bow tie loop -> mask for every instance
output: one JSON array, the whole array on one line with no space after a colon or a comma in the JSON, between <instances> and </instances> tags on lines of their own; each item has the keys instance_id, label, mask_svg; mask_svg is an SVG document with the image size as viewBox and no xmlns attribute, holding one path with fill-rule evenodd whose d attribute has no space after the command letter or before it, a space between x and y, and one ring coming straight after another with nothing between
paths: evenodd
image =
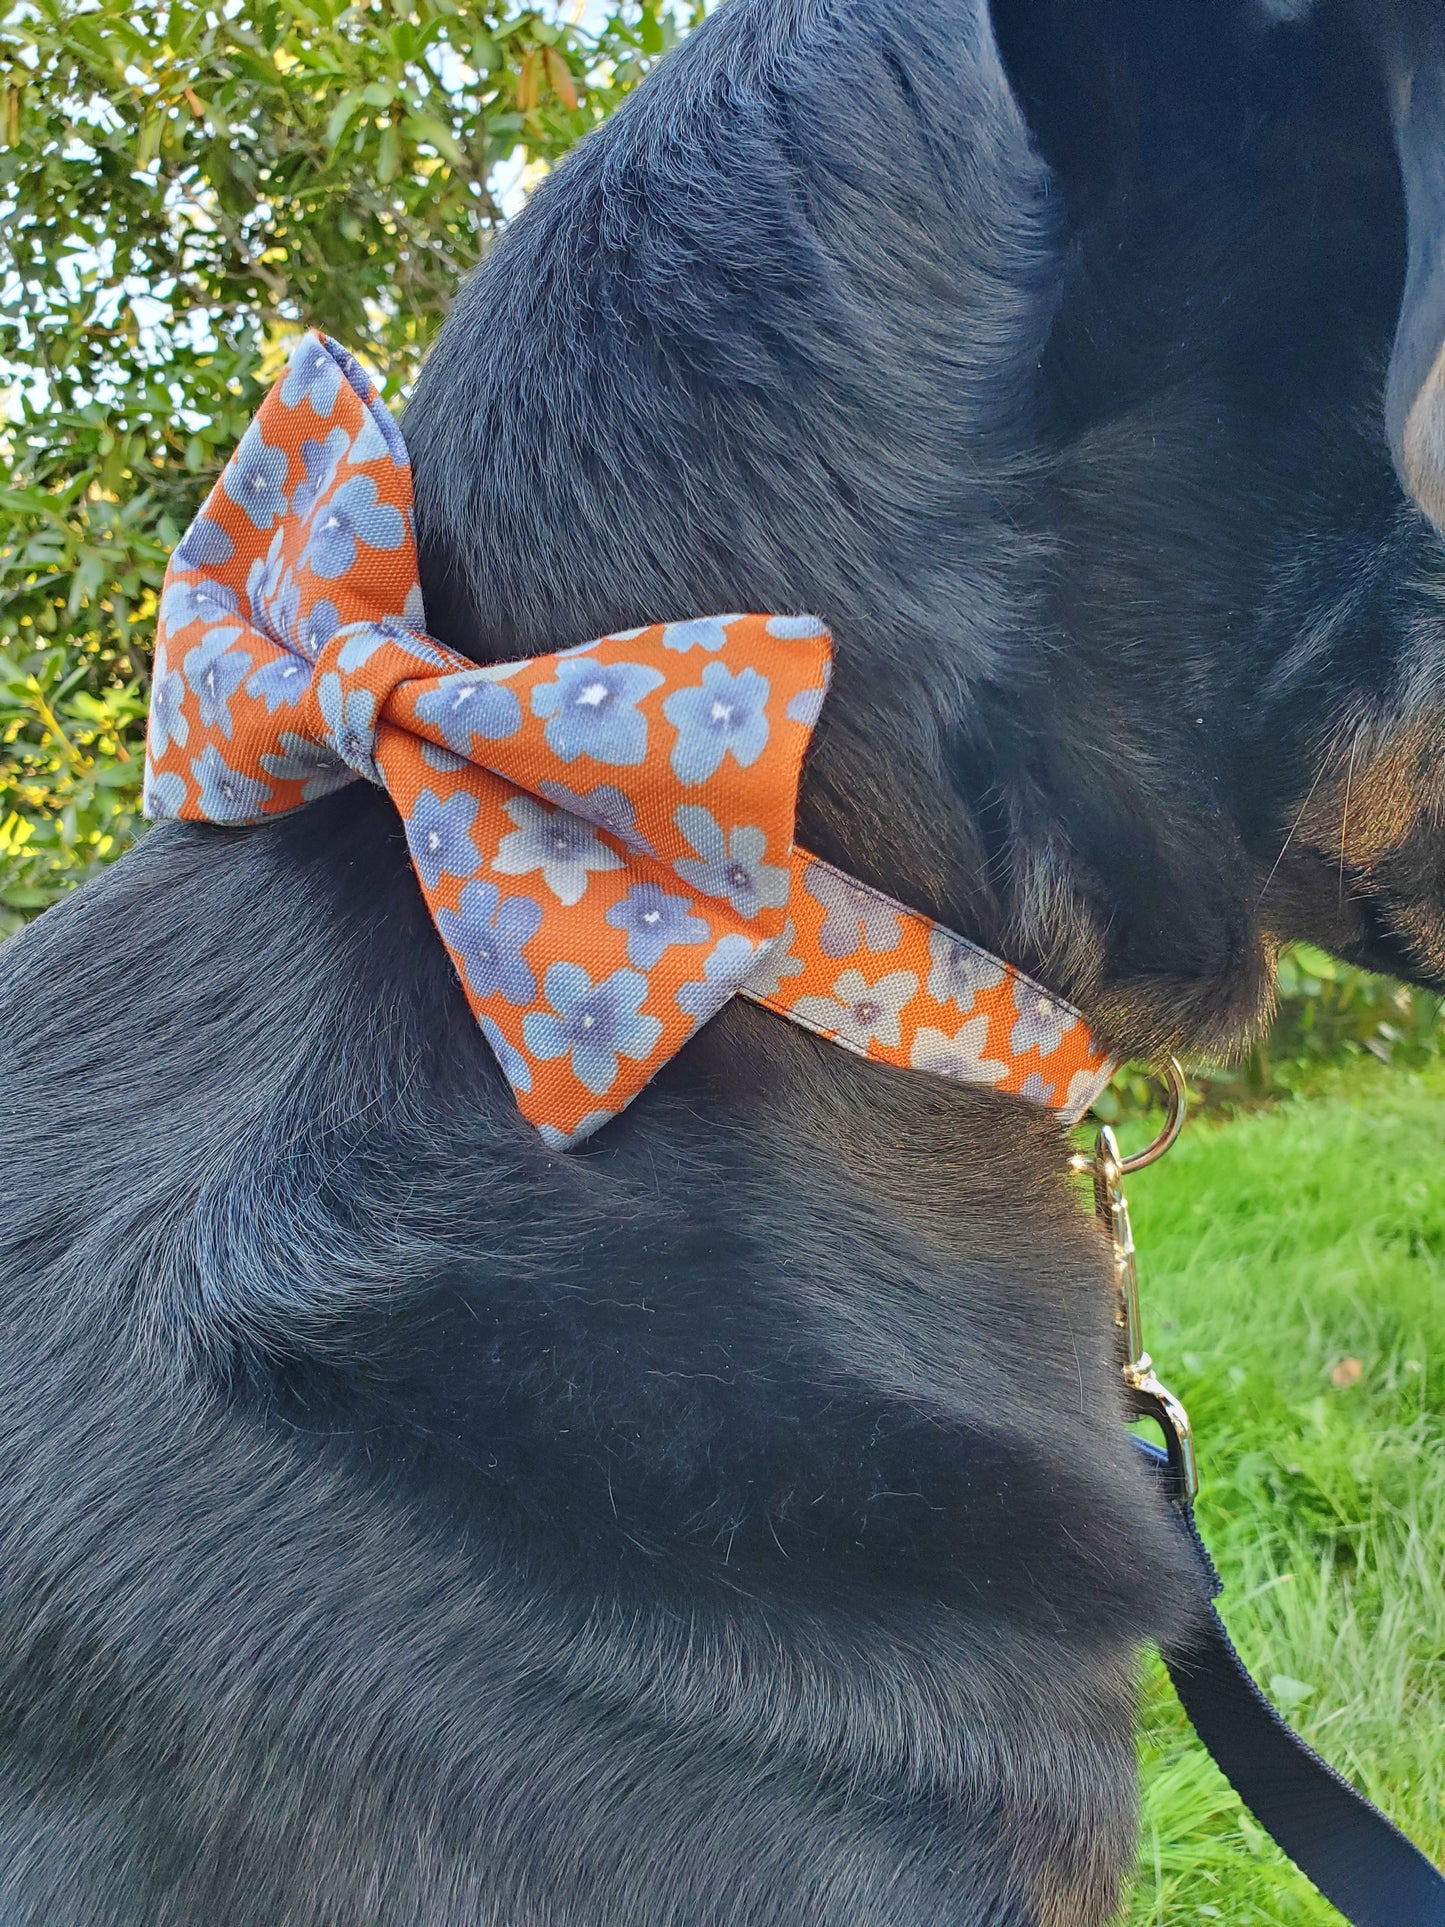
<instances>
[{"instance_id":1,"label":"bow tie loop","mask_svg":"<svg viewBox=\"0 0 1445 1927\"><path fill-rule=\"evenodd\" d=\"M356 362L333 342L307 335L173 557L162 593L146 763L146 813L231 824L264 822L361 778L384 787L399 810L418 883L478 1022L527 1116L551 1144L572 1145L622 1109L712 1013L739 992L863 1056L1028 1096L1072 1119L1107 1081L1111 1061L1070 1006L942 927L810 858L793 843L801 767L828 683L831 647L812 616L731 615L652 625L518 662L479 666L427 635L413 533L410 471L402 438Z\"/></svg>"},{"instance_id":2,"label":"bow tie loop","mask_svg":"<svg viewBox=\"0 0 1445 1927\"><path fill-rule=\"evenodd\" d=\"M827 687L831 650L825 629L812 618L737 615L649 626L511 664L477 665L425 635L405 452L386 412L352 359L319 336L304 340L173 559L162 597L146 780L147 813L249 823L298 808L359 776L385 787L399 810L422 891L481 1025L528 1115L551 1141L569 1144L624 1106L703 1021L740 989L787 921L800 767Z\"/></svg>"}]
</instances>

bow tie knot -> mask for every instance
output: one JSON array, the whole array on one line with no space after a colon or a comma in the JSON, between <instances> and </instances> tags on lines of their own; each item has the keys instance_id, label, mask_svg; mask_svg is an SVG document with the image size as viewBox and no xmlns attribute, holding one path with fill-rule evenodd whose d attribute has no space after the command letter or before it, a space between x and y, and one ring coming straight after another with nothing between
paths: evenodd
<instances>
[{"instance_id":1,"label":"bow tie knot","mask_svg":"<svg viewBox=\"0 0 1445 1927\"><path fill-rule=\"evenodd\" d=\"M476 1016L526 1115L552 1144L573 1144L623 1108L707 1018L739 992L865 1056L1028 1095L1074 1116L1108 1077L1108 1060L1072 1009L962 939L808 856L793 843L801 765L827 688L831 649L824 627L810 616L732 615L653 625L518 662L479 666L427 636L412 528L410 470L400 435L356 362L334 343L312 334L302 342L171 560L161 598L145 780L146 813L239 825L296 809L360 777L385 788L399 811L421 890Z\"/></svg>"},{"instance_id":2,"label":"bow tie knot","mask_svg":"<svg viewBox=\"0 0 1445 1927\"><path fill-rule=\"evenodd\" d=\"M146 785L147 812L239 824L295 809L359 777L385 787L400 811L417 876L479 1020L529 1117L555 1142L571 1142L623 1106L703 1020L739 989L786 924L800 767L827 684L831 645L814 619L736 615L648 627L524 661L479 666L426 636L411 525L409 473L389 418L350 358L318 337L307 338L172 560L162 598Z\"/></svg>"}]
</instances>

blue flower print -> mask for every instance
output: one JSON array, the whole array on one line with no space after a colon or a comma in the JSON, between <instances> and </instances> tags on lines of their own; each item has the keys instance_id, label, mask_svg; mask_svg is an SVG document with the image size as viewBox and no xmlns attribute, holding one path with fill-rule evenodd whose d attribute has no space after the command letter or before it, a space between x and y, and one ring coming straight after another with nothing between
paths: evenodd
<instances>
[{"instance_id":1,"label":"blue flower print","mask_svg":"<svg viewBox=\"0 0 1445 1927\"><path fill-rule=\"evenodd\" d=\"M300 446L305 478L293 492L292 512L299 517L306 517L334 481L340 463L350 447L350 440L345 429L338 426L330 430L324 441L306 438Z\"/></svg>"},{"instance_id":2,"label":"blue flower print","mask_svg":"<svg viewBox=\"0 0 1445 1927\"><path fill-rule=\"evenodd\" d=\"M247 572L245 588L246 599L253 613L274 597L286 573L284 552L286 529L279 526L273 533L265 554L253 560Z\"/></svg>"},{"instance_id":3,"label":"blue flower print","mask_svg":"<svg viewBox=\"0 0 1445 1927\"><path fill-rule=\"evenodd\" d=\"M712 776L729 752L743 769L751 766L760 757L769 737L769 725L766 708L770 692L769 681L749 667L733 675L722 662L713 661L703 669L701 686L676 691L664 702L664 714L678 732L671 756L672 769L682 783L697 784Z\"/></svg>"},{"instance_id":4,"label":"blue flower print","mask_svg":"<svg viewBox=\"0 0 1445 1927\"><path fill-rule=\"evenodd\" d=\"M251 669L252 657L247 651L230 647L244 632L237 626L226 626L207 631L199 644L186 653L183 664L186 683L197 698L201 723L205 729L219 727L228 740L234 731L228 703Z\"/></svg>"},{"instance_id":5,"label":"blue flower print","mask_svg":"<svg viewBox=\"0 0 1445 1927\"><path fill-rule=\"evenodd\" d=\"M587 1113L578 1123L570 1134L545 1121L537 1126L538 1134L549 1148L560 1150L572 1148L616 1117L616 1111L600 1108Z\"/></svg>"},{"instance_id":6,"label":"blue flower print","mask_svg":"<svg viewBox=\"0 0 1445 1927\"><path fill-rule=\"evenodd\" d=\"M858 968L843 971L832 987L832 996L802 996L792 1007L792 1014L803 1023L835 1038L840 1044L865 1054L869 1043L875 1041L894 1049L901 1045L901 1013L917 994L919 980L914 972L903 970L888 973L870 985Z\"/></svg>"},{"instance_id":7,"label":"blue flower print","mask_svg":"<svg viewBox=\"0 0 1445 1927\"><path fill-rule=\"evenodd\" d=\"M341 369L321 341L313 335L306 335L292 352L281 390L281 402L288 408L296 407L308 400L317 417L328 418L333 411L342 380Z\"/></svg>"},{"instance_id":8,"label":"blue flower print","mask_svg":"<svg viewBox=\"0 0 1445 1927\"><path fill-rule=\"evenodd\" d=\"M978 992L995 988L1004 981L1006 970L998 961L967 941L936 926L929 936L931 967L927 982L928 992L940 1003L954 1002L962 1016L973 1008Z\"/></svg>"},{"instance_id":9,"label":"blue flower print","mask_svg":"<svg viewBox=\"0 0 1445 1927\"><path fill-rule=\"evenodd\" d=\"M166 629L173 634L197 622L215 625L237 615L239 604L236 593L225 584L204 577L195 582L177 581L166 584L161 600L160 618Z\"/></svg>"},{"instance_id":10,"label":"blue flower print","mask_svg":"<svg viewBox=\"0 0 1445 1927\"><path fill-rule=\"evenodd\" d=\"M157 650L153 669L149 727L155 753L163 757L172 742L183 747L188 739L189 723L184 711L185 682L180 672L169 668L166 648L162 644Z\"/></svg>"},{"instance_id":11,"label":"blue flower print","mask_svg":"<svg viewBox=\"0 0 1445 1927\"><path fill-rule=\"evenodd\" d=\"M1060 1121L1065 1124L1073 1124L1089 1109L1111 1079L1114 1067L1111 1062L1102 1066L1076 1071L1071 1078L1060 1107Z\"/></svg>"},{"instance_id":12,"label":"blue flower print","mask_svg":"<svg viewBox=\"0 0 1445 1927\"><path fill-rule=\"evenodd\" d=\"M186 784L180 776L169 772L154 772L148 766L143 780L142 799L142 810L145 817L153 822L177 818L186 801Z\"/></svg>"},{"instance_id":13,"label":"blue flower print","mask_svg":"<svg viewBox=\"0 0 1445 1927\"><path fill-rule=\"evenodd\" d=\"M308 803L329 794L355 780L355 774L333 752L313 740L288 731L279 734L280 752L266 752L259 757L263 768L279 781L298 781L303 784L302 799Z\"/></svg>"},{"instance_id":14,"label":"blue flower print","mask_svg":"<svg viewBox=\"0 0 1445 1927\"><path fill-rule=\"evenodd\" d=\"M575 1077L597 1097L607 1093L618 1077L620 1055L636 1061L645 1060L656 1047L663 1030L659 1020L639 1010L648 993L648 979L638 971L623 968L594 983L585 967L566 961L554 963L547 971L544 988L551 1011L528 1013L523 1022L524 1042L533 1056L548 1062L569 1053Z\"/></svg>"},{"instance_id":15,"label":"blue flower print","mask_svg":"<svg viewBox=\"0 0 1445 1927\"><path fill-rule=\"evenodd\" d=\"M1010 1034L1010 1049L1017 1056L1036 1046L1042 1056L1047 1057L1059 1048L1064 1035L1075 1028L1079 1021L1078 1016L1040 987L1022 978L1014 978L1013 997L1018 1016Z\"/></svg>"},{"instance_id":16,"label":"blue flower print","mask_svg":"<svg viewBox=\"0 0 1445 1927\"><path fill-rule=\"evenodd\" d=\"M839 959L852 956L862 946L874 954L895 950L902 941L902 928L897 907L872 889L822 863L814 861L803 874L805 891L828 910L818 941L825 955Z\"/></svg>"},{"instance_id":17,"label":"blue flower print","mask_svg":"<svg viewBox=\"0 0 1445 1927\"><path fill-rule=\"evenodd\" d=\"M760 998L776 997L785 981L802 974L805 968L804 960L792 949L796 938L796 926L790 917L778 937L765 942L760 950L757 963L749 973L744 987L749 995Z\"/></svg>"},{"instance_id":18,"label":"blue flower print","mask_svg":"<svg viewBox=\"0 0 1445 1927\"><path fill-rule=\"evenodd\" d=\"M481 855L469 832L477 816L478 800L462 791L444 802L428 788L422 791L405 823L407 841L417 871L428 889L435 889L442 874L466 878L481 867Z\"/></svg>"},{"instance_id":19,"label":"blue flower print","mask_svg":"<svg viewBox=\"0 0 1445 1927\"><path fill-rule=\"evenodd\" d=\"M255 629L288 650L297 648L314 660L336 629L340 618L334 604L320 597L310 606L304 619L300 615L300 587L284 556L283 530L278 528L265 559L255 562L248 573L246 590Z\"/></svg>"},{"instance_id":20,"label":"blue flower print","mask_svg":"<svg viewBox=\"0 0 1445 1927\"><path fill-rule=\"evenodd\" d=\"M1046 1082L1038 1072L1030 1072L1019 1088L1019 1095L1041 1105L1048 1105L1053 1096L1056 1086L1052 1083Z\"/></svg>"},{"instance_id":21,"label":"blue flower print","mask_svg":"<svg viewBox=\"0 0 1445 1927\"><path fill-rule=\"evenodd\" d=\"M665 681L661 671L635 663L600 663L585 657L562 657L557 664L558 680L534 687L531 700L534 715L548 718L544 733L549 748L561 760L568 763L585 754L600 762L621 766L636 766L646 758L648 723L635 704Z\"/></svg>"},{"instance_id":22,"label":"blue flower print","mask_svg":"<svg viewBox=\"0 0 1445 1927\"><path fill-rule=\"evenodd\" d=\"M725 836L713 813L697 805L682 805L674 812L674 822L700 860L683 859L673 864L677 875L701 894L727 899L738 914L751 920L763 907L780 907L787 902L790 881L788 869L762 861L767 845L765 832L753 826L738 826Z\"/></svg>"},{"instance_id":23,"label":"blue flower print","mask_svg":"<svg viewBox=\"0 0 1445 1927\"><path fill-rule=\"evenodd\" d=\"M446 659L423 638L394 618L385 617L378 620L357 622L334 630L334 634L345 639L338 653L338 666L348 673L353 673L364 666L380 649L399 646L420 663L433 667L443 667ZM317 605L328 608L329 604Z\"/></svg>"},{"instance_id":24,"label":"blue flower print","mask_svg":"<svg viewBox=\"0 0 1445 1927\"><path fill-rule=\"evenodd\" d=\"M222 474L224 492L242 508L255 528L263 533L287 513L287 498L283 485L287 477L289 460L284 450L272 448L263 439L258 421L252 421Z\"/></svg>"},{"instance_id":25,"label":"blue flower print","mask_svg":"<svg viewBox=\"0 0 1445 1927\"><path fill-rule=\"evenodd\" d=\"M312 602L303 616L298 616L295 621L294 639L305 654L313 661L339 631L339 611L329 599L319 598Z\"/></svg>"},{"instance_id":26,"label":"blue flower print","mask_svg":"<svg viewBox=\"0 0 1445 1927\"><path fill-rule=\"evenodd\" d=\"M470 990L478 997L500 994L516 1006L533 1002L536 996L536 979L522 952L542 924L542 906L535 900L521 894L503 899L495 886L481 879L473 879L461 891L457 912L441 907L436 917L441 934L461 961Z\"/></svg>"},{"instance_id":27,"label":"blue flower print","mask_svg":"<svg viewBox=\"0 0 1445 1927\"><path fill-rule=\"evenodd\" d=\"M401 433L383 403L374 397L367 401L366 411L351 449L350 458L353 464L360 466L388 455L396 467L404 467L409 459Z\"/></svg>"},{"instance_id":28,"label":"blue flower print","mask_svg":"<svg viewBox=\"0 0 1445 1927\"><path fill-rule=\"evenodd\" d=\"M952 1034L932 1026L921 1026L913 1039L910 1051L910 1063L913 1068L967 1083L994 1086L1008 1073L1006 1062L987 1058L982 1054L988 1038L989 1019L986 1013L980 1013L965 1022Z\"/></svg>"},{"instance_id":29,"label":"blue flower print","mask_svg":"<svg viewBox=\"0 0 1445 1927\"><path fill-rule=\"evenodd\" d=\"M324 342L327 351L335 361L352 390L366 408L374 406L374 389L370 378L356 357L347 349L328 337Z\"/></svg>"},{"instance_id":30,"label":"blue flower print","mask_svg":"<svg viewBox=\"0 0 1445 1927\"><path fill-rule=\"evenodd\" d=\"M346 575L356 561L358 545L381 550L394 550L402 546L406 530L400 510L378 500L376 482L368 475L350 477L318 511L298 566L308 567L313 574L331 581Z\"/></svg>"},{"instance_id":31,"label":"blue flower print","mask_svg":"<svg viewBox=\"0 0 1445 1927\"><path fill-rule=\"evenodd\" d=\"M575 905L585 893L591 872L622 868L622 857L599 841L591 825L563 810L553 810L531 798L520 796L509 799L502 807L516 827L503 837L490 867L499 875L524 875L540 870L545 887L563 904Z\"/></svg>"},{"instance_id":32,"label":"blue flower print","mask_svg":"<svg viewBox=\"0 0 1445 1927\"><path fill-rule=\"evenodd\" d=\"M476 738L490 743L512 737L521 726L522 712L518 699L494 670L483 668L449 675L416 701L417 717L438 729L449 747L459 754L468 755ZM504 665L502 675L516 673L513 665Z\"/></svg>"},{"instance_id":33,"label":"blue flower print","mask_svg":"<svg viewBox=\"0 0 1445 1927\"><path fill-rule=\"evenodd\" d=\"M440 773L453 774L466 767L466 759L434 744L423 738L418 738L422 760L430 768Z\"/></svg>"},{"instance_id":34,"label":"blue flower print","mask_svg":"<svg viewBox=\"0 0 1445 1927\"><path fill-rule=\"evenodd\" d=\"M344 691L340 675L329 671L321 679L318 689L319 708L327 729L327 742L348 766L373 783L381 784L382 780L374 760L376 744L375 719L376 698L371 690L360 688Z\"/></svg>"},{"instance_id":35,"label":"blue flower print","mask_svg":"<svg viewBox=\"0 0 1445 1927\"><path fill-rule=\"evenodd\" d=\"M245 685L247 694L265 700L268 716L281 706L294 707L302 698L310 684L312 672L311 665L290 651L285 651L267 662L251 674Z\"/></svg>"},{"instance_id":36,"label":"blue flower print","mask_svg":"<svg viewBox=\"0 0 1445 1927\"><path fill-rule=\"evenodd\" d=\"M831 683L832 675L832 661L825 660L822 666L822 681L821 686L800 691L789 700L785 712L788 719L810 728L816 724ZM824 633L819 624L815 633Z\"/></svg>"},{"instance_id":37,"label":"blue flower print","mask_svg":"<svg viewBox=\"0 0 1445 1927\"><path fill-rule=\"evenodd\" d=\"M664 648L682 652L698 647L714 653L724 648L727 642L727 625L739 619L735 614L669 623L664 626L662 638Z\"/></svg>"},{"instance_id":38,"label":"blue flower print","mask_svg":"<svg viewBox=\"0 0 1445 1927\"><path fill-rule=\"evenodd\" d=\"M628 962L642 970L651 970L670 947L700 944L708 935L708 923L691 914L692 899L669 894L654 882L646 881L631 886L627 896L610 907L605 921L612 927L628 933Z\"/></svg>"},{"instance_id":39,"label":"blue flower print","mask_svg":"<svg viewBox=\"0 0 1445 1927\"><path fill-rule=\"evenodd\" d=\"M827 633L826 626L818 617L809 614L791 616L775 615L769 618L766 624L767 634L781 640L801 640L819 637Z\"/></svg>"},{"instance_id":40,"label":"blue flower print","mask_svg":"<svg viewBox=\"0 0 1445 1927\"><path fill-rule=\"evenodd\" d=\"M786 706L785 715L790 720L810 728L815 725L821 712L822 704L827 692L826 686L800 691L791 698Z\"/></svg>"},{"instance_id":41,"label":"blue flower print","mask_svg":"<svg viewBox=\"0 0 1445 1927\"><path fill-rule=\"evenodd\" d=\"M478 1018L479 1028L496 1055L503 1071L513 1089L523 1094L530 1093L533 1081L531 1068L524 1056L511 1044L492 1017L483 1013Z\"/></svg>"},{"instance_id":42,"label":"blue flower print","mask_svg":"<svg viewBox=\"0 0 1445 1927\"><path fill-rule=\"evenodd\" d=\"M571 813L582 817L611 834L633 851L650 856L655 855L651 845L637 828L634 804L622 791L613 785L601 784L583 793L551 780L544 780L538 786L542 794Z\"/></svg>"},{"instance_id":43,"label":"blue flower print","mask_svg":"<svg viewBox=\"0 0 1445 1927\"><path fill-rule=\"evenodd\" d=\"M234 555L234 543L224 528L204 514L197 514L174 552L175 560L184 568L193 570L224 564Z\"/></svg>"},{"instance_id":44,"label":"blue flower print","mask_svg":"<svg viewBox=\"0 0 1445 1927\"><path fill-rule=\"evenodd\" d=\"M760 952L768 949L739 934L729 934L720 939L704 961L702 978L685 981L677 990L675 1000L681 1010L695 1020L695 1027L710 1017L748 982L758 965Z\"/></svg>"},{"instance_id":45,"label":"blue flower print","mask_svg":"<svg viewBox=\"0 0 1445 1927\"><path fill-rule=\"evenodd\" d=\"M201 813L207 820L217 823L242 823L260 820L264 813L263 806L274 794L268 785L231 768L212 744L207 744L199 758L192 761L191 770L200 787L199 804Z\"/></svg>"}]
</instances>

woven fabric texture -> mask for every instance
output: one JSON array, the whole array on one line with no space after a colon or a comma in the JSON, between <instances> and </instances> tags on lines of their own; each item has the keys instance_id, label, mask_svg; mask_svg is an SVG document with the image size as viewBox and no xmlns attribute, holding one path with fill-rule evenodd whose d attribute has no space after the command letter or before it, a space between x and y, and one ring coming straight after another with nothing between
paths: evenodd
<instances>
[{"instance_id":1,"label":"woven fabric texture","mask_svg":"<svg viewBox=\"0 0 1445 1927\"><path fill-rule=\"evenodd\" d=\"M832 645L812 616L736 614L657 624L519 662L479 667L427 636L412 526L410 468L400 433L355 359L314 332L303 339L171 560L162 594L147 749L146 814L242 825L295 809L359 777L385 788L400 813L419 883L470 1004L526 1116L554 1146L574 1145L616 1114L722 1005L739 993L865 1056L1019 1094L1075 1119L1092 1102L1113 1067L1075 1010L985 951L798 849L793 833L803 760L827 688Z\"/></svg>"}]
</instances>

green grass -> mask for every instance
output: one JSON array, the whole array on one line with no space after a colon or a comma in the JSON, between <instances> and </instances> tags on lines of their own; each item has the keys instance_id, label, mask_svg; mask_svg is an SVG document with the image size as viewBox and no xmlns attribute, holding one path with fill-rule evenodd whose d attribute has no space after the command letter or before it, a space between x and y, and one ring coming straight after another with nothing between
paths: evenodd
<instances>
[{"instance_id":1,"label":"green grass","mask_svg":"<svg viewBox=\"0 0 1445 1927\"><path fill-rule=\"evenodd\" d=\"M1167 1160L1131 1181L1146 1338L1162 1375L1189 1405L1201 1449L1200 1523L1227 1585L1221 1609L1246 1663L1307 1738L1440 1860L1445 1857L1445 1065L1416 1074L1368 1065L1333 1092L1219 1125L1197 1124ZM1233 1927L1323 1927L1340 1919L1254 1825L1190 1732L1157 1664L1147 1680L1141 1759L1144 1779L1143 1841L1127 1927L1223 1920ZM1337 1388L1330 1374L1346 1359L1363 1367L1355 1383Z\"/></svg>"}]
</instances>

